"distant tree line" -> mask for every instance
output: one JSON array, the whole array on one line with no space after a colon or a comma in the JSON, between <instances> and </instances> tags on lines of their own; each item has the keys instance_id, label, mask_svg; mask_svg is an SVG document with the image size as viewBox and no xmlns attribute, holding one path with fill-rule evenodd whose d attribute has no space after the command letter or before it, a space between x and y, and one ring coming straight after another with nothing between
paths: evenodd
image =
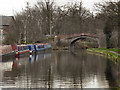
<instances>
[{"instance_id":1,"label":"distant tree line","mask_svg":"<svg viewBox=\"0 0 120 90\"><path fill-rule=\"evenodd\" d=\"M31 8L28 2L26 6L26 7L27 8L20 13L18 13L14 16L15 18L15 24L10 31L7 36L8 38L6 39L7 43L18 42L20 43L22 39L23 40L27 42L32 42L39 41L40 39L45 37L45 35L49 35L52 36L60 34L71 34L85 32L91 32L96 33L95 28L95 19L92 13L88 10L82 6L82 2L71 4L67 4L63 6L56 6L54 2L49 0L44 0L46 1L39 1L32 7ZM12 40L11 42L10 40L10 36ZM13 38L11 37L14 36Z\"/></svg>"},{"instance_id":2,"label":"distant tree line","mask_svg":"<svg viewBox=\"0 0 120 90\"><path fill-rule=\"evenodd\" d=\"M77 33L83 33L81 32L88 33L97 33L97 30L102 29L106 37L106 42L107 48L111 47L110 44L110 38L112 37L112 33L113 31L117 31L119 34L118 35L119 39L120 37L120 32L119 32L120 28L120 2L111 2L97 3L96 5L96 9L97 13L95 14L94 14L82 6L82 2L78 2L64 5L65 6L56 6L54 2L49 0L46 0L42 1L38 1L32 8L27 2L26 9L19 13L18 13L14 16L15 18L15 24L14 26L9 29L11 29L6 38L6 43L10 44L13 43L21 43L21 41L25 41L27 43L31 42L32 43L38 41L39 41L47 35L51 35L49 36L68 34L66 35ZM120 48L120 41L118 38L118 45Z\"/></svg>"}]
</instances>

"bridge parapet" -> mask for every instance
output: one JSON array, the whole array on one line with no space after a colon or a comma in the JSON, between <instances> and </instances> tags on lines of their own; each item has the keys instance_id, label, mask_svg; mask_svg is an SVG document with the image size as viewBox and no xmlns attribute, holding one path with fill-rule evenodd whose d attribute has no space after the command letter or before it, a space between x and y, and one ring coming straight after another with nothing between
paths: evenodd
<instances>
[{"instance_id":1,"label":"bridge parapet","mask_svg":"<svg viewBox=\"0 0 120 90\"><path fill-rule=\"evenodd\" d=\"M59 35L57 36L61 38L59 39L68 38L80 36L90 36L96 38L97 38L96 34L88 33L82 33L78 34L68 35Z\"/></svg>"}]
</instances>

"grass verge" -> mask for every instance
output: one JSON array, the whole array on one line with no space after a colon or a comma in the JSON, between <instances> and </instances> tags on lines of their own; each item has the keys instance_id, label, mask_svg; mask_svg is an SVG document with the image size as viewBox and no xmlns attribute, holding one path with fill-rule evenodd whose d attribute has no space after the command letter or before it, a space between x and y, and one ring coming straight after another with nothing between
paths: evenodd
<instances>
[{"instance_id":1,"label":"grass verge","mask_svg":"<svg viewBox=\"0 0 120 90\"><path fill-rule=\"evenodd\" d=\"M113 51L116 52L116 50L119 51L117 49L113 49L99 48L90 48L86 50L92 52L102 55L101 54L104 56L109 57L107 58L114 60L112 61L116 62L120 61L120 56L119 56L116 54L109 51Z\"/></svg>"}]
</instances>

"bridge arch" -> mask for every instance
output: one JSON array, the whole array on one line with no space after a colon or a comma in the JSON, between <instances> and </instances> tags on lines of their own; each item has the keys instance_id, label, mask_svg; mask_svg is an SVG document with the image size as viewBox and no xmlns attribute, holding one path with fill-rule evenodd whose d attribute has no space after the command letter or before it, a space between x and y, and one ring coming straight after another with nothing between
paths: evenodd
<instances>
[{"instance_id":1,"label":"bridge arch","mask_svg":"<svg viewBox=\"0 0 120 90\"><path fill-rule=\"evenodd\" d=\"M93 47L99 47L99 43L98 38L94 37L91 37L87 36L89 37L85 36L80 36L78 37L77 37L71 40L70 45L71 48L75 43L76 42L79 40L83 40L90 39L97 43L97 45Z\"/></svg>"}]
</instances>

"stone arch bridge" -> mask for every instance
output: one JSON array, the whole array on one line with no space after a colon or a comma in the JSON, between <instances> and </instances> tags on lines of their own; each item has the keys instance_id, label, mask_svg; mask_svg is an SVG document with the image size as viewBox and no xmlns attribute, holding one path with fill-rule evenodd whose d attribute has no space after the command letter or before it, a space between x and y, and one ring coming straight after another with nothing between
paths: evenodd
<instances>
[{"instance_id":1,"label":"stone arch bridge","mask_svg":"<svg viewBox=\"0 0 120 90\"><path fill-rule=\"evenodd\" d=\"M61 35L55 36L54 42L56 43L60 42L62 44L66 44L71 47L72 46L73 46L76 41L80 40L84 41L85 40L89 40L87 39L92 40L93 40L93 42L97 43L97 45L93 47L99 47L99 42L98 38L96 34L88 33L80 33L80 34L66 35Z\"/></svg>"}]
</instances>

